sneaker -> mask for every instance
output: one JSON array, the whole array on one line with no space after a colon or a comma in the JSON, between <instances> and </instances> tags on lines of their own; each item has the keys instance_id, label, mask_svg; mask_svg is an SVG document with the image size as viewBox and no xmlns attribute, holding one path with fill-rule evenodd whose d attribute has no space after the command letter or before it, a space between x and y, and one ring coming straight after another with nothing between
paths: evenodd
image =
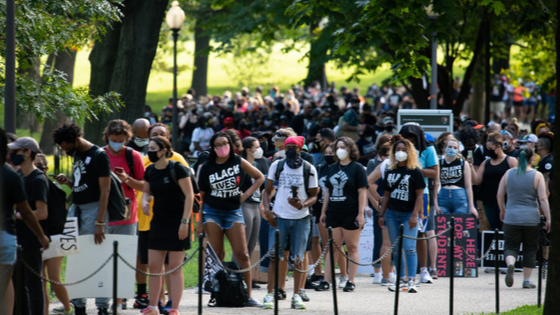
<instances>
[{"instance_id":1,"label":"sneaker","mask_svg":"<svg viewBox=\"0 0 560 315\"><path fill-rule=\"evenodd\" d=\"M162 305L161 301L158 301L158 306L157 306L159 313L164 314L165 310L164 307L165 309L165 305Z\"/></svg>"},{"instance_id":2,"label":"sneaker","mask_svg":"<svg viewBox=\"0 0 560 315\"><path fill-rule=\"evenodd\" d=\"M122 309L125 310L127 309L127 300L128 299L124 298L122 300Z\"/></svg>"},{"instance_id":3,"label":"sneaker","mask_svg":"<svg viewBox=\"0 0 560 315\"><path fill-rule=\"evenodd\" d=\"M278 300L285 300L287 298L287 294L286 293L283 289L279 288L278 291Z\"/></svg>"},{"instance_id":4,"label":"sneaker","mask_svg":"<svg viewBox=\"0 0 560 315\"><path fill-rule=\"evenodd\" d=\"M172 309L172 300L168 300L163 309L164 313L167 312Z\"/></svg>"},{"instance_id":5,"label":"sneaker","mask_svg":"<svg viewBox=\"0 0 560 315\"><path fill-rule=\"evenodd\" d=\"M348 282L348 277L343 275L341 275L339 279L338 289L339 288L344 288L346 285L347 280Z\"/></svg>"},{"instance_id":6,"label":"sneaker","mask_svg":"<svg viewBox=\"0 0 560 315\"><path fill-rule=\"evenodd\" d=\"M302 298L298 295L300 294L294 294L291 301L291 308L296 309L305 309L305 305L302 300Z\"/></svg>"},{"instance_id":7,"label":"sneaker","mask_svg":"<svg viewBox=\"0 0 560 315\"><path fill-rule=\"evenodd\" d=\"M408 291L408 283L404 280L401 279L399 283L399 289L401 292L405 292ZM393 292L397 290L397 288L395 284L388 286L388 290Z\"/></svg>"},{"instance_id":8,"label":"sneaker","mask_svg":"<svg viewBox=\"0 0 560 315\"><path fill-rule=\"evenodd\" d=\"M207 291L204 289L202 290L202 294L211 294L211 292ZM195 289L195 294L198 294L199 292L199 288L197 284L197 287Z\"/></svg>"},{"instance_id":9,"label":"sneaker","mask_svg":"<svg viewBox=\"0 0 560 315\"><path fill-rule=\"evenodd\" d=\"M146 308L141 311L141 314L148 315L159 315L161 314L157 311L159 310L154 310L149 307Z\"/></svg>"},{"instance_id":10,"label":"sneaker","mask_svg":"<svg viewBox=\"0 0 560 315\"><path fill-rule=\"evenodd\" d=\"M256 281L252 281L252 289L260 289L261 287L262 286L258 285Z\"/></svg>"},{"instance_id":11,"label":"sneaker","mask_svg":"<svg viewBox=\"0 0 560 315\"><path fill-rule=\"evenodd\" d=\"M430 270L429 273L430 271L430 275L434 281L435 280L438 279L437 272L437 270Z\"/></svg>"},{"instance_id":12,"label":"sneaker","mask_svg":"<svg viewBox=\"0 0 560 315\"><path fill-rule=\"evenodd\" d=\"M323 280L321 280L315 288L315 291L326 291L330 289L330 285L327 281Z\"/></svg>"},{"instance_id":13,"label":"sneaker","mask_svg":"<svg viewBox=\"0 0 560 315\"><path fill-rule=\"evenodd\" d=\"M429 273L430 272L425 271L420 273L420 282L422 283L426 283L430 284L433 283L433 280Z\"/></svg>"},{"instance_id":14,"label":"sneaker","mask_svg":"<svg viewBox=\"0 0 560 315\"><path fill-rule=\"evenodd\" d=\"M507 268L507 273L505 279L505 283L507 287L512 287L514 282L514 270L515 268L513 264L509 264Z\"/></svg>"},{"instance_id":15,"label":"sneaker","mask_svg":"<svg viewBox=\"0 0 560 315\"><path fill-rule=\"evenodd\" d=\"M245 304L245 306L254 307L263 307L263 304L262 304L252 297L251 296Z\"/></svg>"},{"instance_id":16,"label":"sneaker","mask_svg":"<svg viewBox=\"0 0 560 315\"><path fill-rule=\"evenodd\" d=\"M304 289L300 289L299 291L299 295L304 302L309 302L310 300L308 296L306 295L306 291Z\"/></svg>"},{"instance_id":17,"label":"sneaker","mask_svg":"<svg viewBox=\"0 0 560 315\"><path fill-rule=\"evenodd\" d=\"M147 294L140 294L142 295L137 295L134 303L133 306L134 309L143 309L147 307L148 307L149 301Z\"/></svg>"},{"instance_id":18,"label":"sneaker","mask_svg":"<svg viewBox=\"0 0 560 315\"><path fill-rule=\"evenodd\" d=\"M345 285L343 289L344 292L352 292L355 288L355 284L348 280Z\"/></svg>"},{"instance_id":19,"label":"sneaker","mask_svg":"<svg viewBox=\"0 0 560 315\"><path fill-rule=\"evenodd\" d=\"M268 294L266 295L265 295L262 306L264 310L265 309L273 309L274 303L274 299L272 294Z\"/></svg>"},{"instance_id":20,"label":"sneaker","mask_svg":"<svg viewBox=\"0 0 560 315\"><path fill-rule=\"evenodd\" d=\"M395 282L393 282L389 279L382 278L381 281L381 286L389 286L393 284Z\"/></svg>"},{"instance_id":21,"label":"sneaker","mask_svg":"<svg viewBox=\"0 0 560 315\"><path fill-rule=\"evenodd\" d=\"M64 314L73 315L75 314L75 310L72 304L70 304L71 308L72 309L68 312L65 312L65 310L64 306L59 307L52 310L51 314L62 315Z\"/></svg>"},{"instance_id":22,"label":"sneaker","mask_svg":"<svg viewBox=\"0 0 560 315\"><path fill-rule=\"evenodd\" d=\"M408 281L408 285L407 287L408 293L417 293L417 289L415 280L410 280Z\"/></svg>"},{"instance_id":23,"label":"sneaker","mask_svg":"<svg viewBox=\"0 0 560 315\"><path fill-rule=\"evenodd\" d=\"M106 308L98 308L98 313L96 314L101 315L109 315L108 309Z\"/></svg>"},{"instance_id":24,"label":"sneaker","mask_svg":"<svg viewBox=\"0 0 560 315\"><path fill-rule=\"evenodd\" d=\"M527 289L532 289L536 288L536 285L534 284L529 280L524 280L522 286L522 288Z\"/></svg>"},{"instance_id":25,"label":"sneaker","mask_svg":"<svg viewBox=\"0 0 560 315\"><path fill-rule=\"evenodd\" d=\"M167 314L170 315L180 315L179 311L175 309L172 309L168 311Z\"/></svg>"},{"instance_id":26,"label":"sneaker","mask_svg":"<svg viewBox=\"0 0 560 315\"><path fill-rule=\"evenodd\" d=\"M311 282L317 282L324 279L324 276L322 275L312 275L310 278Z\"/></svg>"},{"instance_id":27,"label":"sneaker","mask_svg":"<svg viewBox=\"0 0 560 315\"><path fill-rule=\"evenodd\" d=\"M77 315L87 315L86 308L84 307L74 307L74 314Z\"/></svg>"},{"instance_id":28,"label":"sneaker","mask_svg":"<svg viewBox=\"0 0 560 315\"><path fill-rule=\"evenodd\" d=\"M378 274L374 275L374 280L373 278L372 284L381 284L382 282L383 276L382 278L381 274Z\"/></svg>"}]
</instances>

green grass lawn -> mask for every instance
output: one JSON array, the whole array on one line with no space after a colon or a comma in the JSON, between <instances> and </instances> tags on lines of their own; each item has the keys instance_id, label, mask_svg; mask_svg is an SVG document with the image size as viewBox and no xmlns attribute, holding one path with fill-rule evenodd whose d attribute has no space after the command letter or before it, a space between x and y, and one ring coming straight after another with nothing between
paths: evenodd
<instances>
[{"instance_id":1,"label":"green grass lawn","mask_svg":"<svg viewBox=\"0 0 560 315\"><path fill-rule=\"evenodd\" d=\"M543 308L538 308L537 305L527 305L505 312L500 312L500 314L505 315L539 315L543 313ZM482 314L487 315L495 315L497 314L492 312L490 313L479 313L482 315ZM471 315L475 315L474 313Z\"/></svg>"}]
</instances>

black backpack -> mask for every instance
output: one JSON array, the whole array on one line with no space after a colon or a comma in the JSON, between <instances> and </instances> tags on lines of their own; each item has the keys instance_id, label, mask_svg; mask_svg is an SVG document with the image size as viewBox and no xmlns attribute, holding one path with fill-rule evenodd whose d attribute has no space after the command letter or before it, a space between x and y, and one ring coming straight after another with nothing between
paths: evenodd
<instances>
[{"instance_id":1,"label":"black backpack","mask_svg":"<svg viewBox=\"0 0 560 315\"><path fill-rule=\"evenodd\" d=\"M310 172L311 168L311 164L308 162L304 160L303 168L304 184L308 197L310 196L309 191L309 177L311 174ZM283 170L285 162L286 162L284 158L278 161L278 163L277 168L275 173L275 177L276 181L278 181L280 177L280 175Z\"/></svg>"},{"instance_id":2,"label":"black backpack","mask_svg":"<svg viewBox=\"0 0 560 315\"><path fill-rule=\"evenodd\" d=\"M130 205L131 203L130 199L126 198L122 185L121 181L115 173L111 171L110 176L110 186L111 184L107 207L107 211L109 214L109 222L116 222L130 219L131 213ZM104 148L99 148L94 155L94 161L100 153L104 151Z\"/></svg>"},{"instance_id":3,"label":"black backpack","mask_svg":"<svg viewBox=\"0 0 560 315\"><path fill-rule=\"evenodd\" d=\"M49 235L57 235L63 233L68 213L66 205L66 194L62 188L57 184L49 180L44 172L39 173L47 178L48 185L47 206L48 212L48 216L47 220L48 228ZM28 181L30 184L34 177Z\"/></svg>"},{"instance_id":4,"label":"black backpack","mask_svg":"<svg viewBox=\"0 0 560 315\"><path fill-rule=\"evenodd\" d=\"M249 298L248 292L244 284L243 274L239 273L230 272L224 269L220 269L214 276L212 280L212 289L211 298L207 306L216 307L244 307ZM241 270L238 264L234 262L224 262L223 265L229 269L234 270Z\"/></svg>"}]
</instances>

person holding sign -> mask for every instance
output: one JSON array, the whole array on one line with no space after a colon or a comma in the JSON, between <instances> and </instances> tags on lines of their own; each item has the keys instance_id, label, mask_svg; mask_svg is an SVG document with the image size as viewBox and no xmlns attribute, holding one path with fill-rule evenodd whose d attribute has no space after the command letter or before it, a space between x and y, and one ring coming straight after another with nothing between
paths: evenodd
<instances>
[{"instance_id":1,"label":"person holding sign","mask_svg":"<svg viewBox=\"0 0 560 315\"><path fill-rule=\"evenodd\" d=\"M532 271L535 267L536 254L539 246L539 229L540 217L539 206L546 219L544 228L550 232L550 214L545 182L543 175L532 168L531 163L535 155L531 149L523 148L519 155L519 163L517 168L508 170L501 179L497 194L497 199L500 211L500 218L503 223L505 256L508 267L505 282L508 287L513 286L514 265L517 259L521 243L523 243L523 272L524 280L522 284L522 288L532 289L536 287L530 280ZM508 197L505 205L505 198L506 192Z\"/></svg>"},{"instance_id":2,"label":"person holding sign","mask_svg":"<svg viewBox=\"0 0 560 315\"><path fill-rule=\"evenodd\" d=\"M386 220L391 243L392 245L399 235L400 225L404 225L404 235L409 237L416 238L418 233L418 216L423 208L423 192L426 185L423 178L415 147L410 141L403 139L393 144L390 156L390 164L383 179L384 194L380 214L379 225L383 227ZM405 253L405 258L401 260L400 274L401 282L388 288L393 291L407 286L408 293L417 293L415 278L418 261L416 250L416 241L408 238L403 238L403 249ZM398 253L397 249L393 247L393 258L395 259L403 253ZM405 274L405 259L407 271Z\"/></svg>"}]
</instances>

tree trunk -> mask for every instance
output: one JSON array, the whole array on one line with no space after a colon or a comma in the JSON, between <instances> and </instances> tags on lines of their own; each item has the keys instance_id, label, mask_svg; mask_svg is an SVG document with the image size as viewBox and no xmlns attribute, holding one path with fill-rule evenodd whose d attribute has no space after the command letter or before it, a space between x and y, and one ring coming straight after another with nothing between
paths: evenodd
<instances>
[{"instance_id":1,"label":"tree trunk","mask_svg":"<svg viewBox=\"0 0 560 315\"><path fill-rule=\"evenodd\" d=\"M203 34L204 31L201 26L202 22L198 19L195 24L194 35L195 42L194 61L194 67L192 75L192 82L191 87L195 90L197 95L202 96L206 96L208 93L207 85L209 52L210 40L210 36Z\"/></svg>"},{"instance_id":2,"label":"tree trunk","mask_svg":"<svg viewBox=\"0 0 560 315\"><path fill-rule=\"evenodd\" d=\"M543 314L548 315L556 314L560 306L560 286L555 286L555 281L560 278L560 235L559 231L560 223L560 202L560 184L552 185L550 208L551 216L551 223L552 229L549 236L551 244L549 254L549 258L548 271ZM554 159L553 172L553 178L560 179L560 159ZM556 65L556 91L560 90L560 65L557 54ZM557 52L560 51L560 33L558 23L556 23L555 42ZM560 148L560 137L554 137L554 146ZM560 120L556 119L554 123L556 130L560 130ZM560 17L560 5L557 5L556 18ZM560 97L557 97L555 106L560 109Z\"/></svg>"},{"instance_id":3,"label":"tree trunk","mask_svg":"<svg viewBox=\"0 0 560 315\"><path fill-rule=\"evenodd\" d=\"M115 119L123 119L131 123L138 118L141 118L144 111L146 89L153 60L156 53L160 30L168 3L168 0L126 0L124 4L124 17L119 29L116 24L114 32L108 33L103 42L96 42L95 46L100 45L90 57L92 68L90 87L92 95L99 95L111 91L119 93L125 106L108 114L99 115L99 120L86 121L85 128L85 135L88 140L98 144L102 144L102 133L108 121Z\"/></svg>"},{"instance_id":4,"label":"tree trunk","mask_svg":"<svg viewBox=\"0 0 560 315\"><path fill-rule=\"evenodd\" d=\"M20 110L21 109L16 109L18 113L17 114L17 127L24 129L28 129L32 137L34 132L35 133L39 132L41 125L37 120L34 113L32 112L27 113ZM36 55L31 58L33 58L33 64L26 68L19 68L18 71L20 75L24 75L34 81L38 83L41 81L40 68L40 55Z\"/></svg>"},{"instance_id":5,"label":"tree trunk","mask_svg":"<svg viewBox=\"0 0 560 315\"><path fill-rule=\"evenodd\" d=\"M327 51L327 47L324 43L324 36L331 36L324 29L318 37L314 35L314 31L318 26L317 22L310 25L310 33L313 38L310 45L309 59L308 72L306 79L304 80L304 84L306 87L311 85L315 81L319 82L323 90L328 87L328 82L326 74L325 63Z\"/></svg>"},{"instance_id":6,"label":"tree trunk","mask_svg":"<svg viewBox=\"0 0 560 315\"><path fill-rule=\"evenodd\" d=\"M479 55L476 61L476 66L473 72L475 72L471 81L473 90L470 103L469 117L475 120L480 123L484 121L484 92L485 88L484 81L484 65L481 61L484 59L483 55Z\"/></svg>"},{"instance_id":7,"label":"tree trunk","mask_svg":"<svg viewBox=\"0 0 560 315\"><path fill-rule=\"evenodd\" d=\"M408 80L410 84L410 91L414 98L415 103L418 109L430 109L430 103L428 99L430 95L429 90L424 88L423 84L423 80L420 78L409 77Z\"/></svg>"},{"instance_id":8,"label":"tree trunk","mask_svg":"<svg viewBox=\"0 0 560 315\"><path fill-rule=\"evenodd\" d=\"M77 50L68 48L64 51L50 54L46 63L55 69L66 73L66 80L69 84L73 85L74 70L77 52ZM44 123L41 138L39 145L43 152L48 155L53 154L52 139L52 133L57 126L67 121L67 117L58 111L56 111L54 119L46 119Z\"/></svg>"}]
</instances>

